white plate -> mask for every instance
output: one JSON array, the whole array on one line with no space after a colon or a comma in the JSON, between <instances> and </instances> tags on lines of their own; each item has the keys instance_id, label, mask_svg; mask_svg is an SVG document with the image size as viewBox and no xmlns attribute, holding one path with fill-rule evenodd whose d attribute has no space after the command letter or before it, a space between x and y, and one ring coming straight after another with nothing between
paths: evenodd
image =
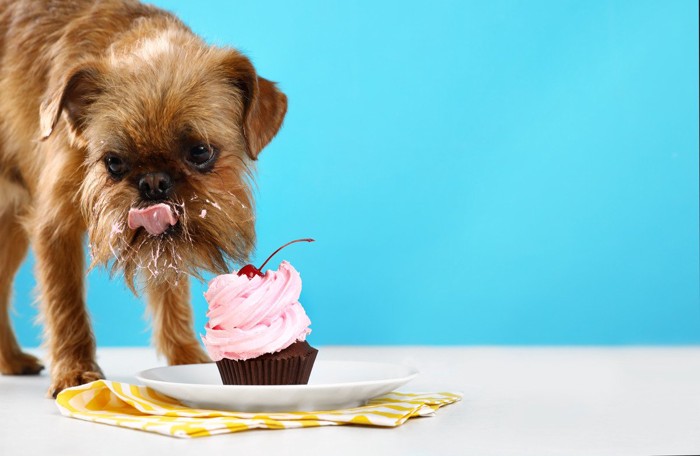
<instances>
[{"instance_id":1,"label":"white plate","mask_svg":"<svg viewBox=\"0 0 700 456\"><path fill-rule=\"evenodd\" d=\"M419 371L402 365L370 362L316 361L308 385L222 385L216 364L195 364L154 368L141 372L137 376L138 380L154 390L178 400L191 407L246 412L272 412L332 410L363 405L370 399L392 391L414 378Z\"/></svg>"}]
</instances>

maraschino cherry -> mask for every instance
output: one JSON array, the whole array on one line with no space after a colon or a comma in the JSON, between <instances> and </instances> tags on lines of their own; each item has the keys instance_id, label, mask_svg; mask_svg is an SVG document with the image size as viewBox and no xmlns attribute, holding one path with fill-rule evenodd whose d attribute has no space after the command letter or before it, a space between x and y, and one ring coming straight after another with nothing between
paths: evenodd
<instances>
[{"instance_id":1,"label":"maraschino cherry","mask_svg":"<svg viewBox=\"0 0 700 456\"><path fill-rule=\"evenodd\" d=\"M261 271L270 259L275 255L281 250L291 244L299 242L314 242L314 239L308 238L304 238L291 241L287 243L280 247L269 256L262 265L258 268L251 264L247 264L238 271L237 275L239 276L246 275L250 279L254 278L256 275L261 277L265 275Z\"/></svg>"}]
</instances>

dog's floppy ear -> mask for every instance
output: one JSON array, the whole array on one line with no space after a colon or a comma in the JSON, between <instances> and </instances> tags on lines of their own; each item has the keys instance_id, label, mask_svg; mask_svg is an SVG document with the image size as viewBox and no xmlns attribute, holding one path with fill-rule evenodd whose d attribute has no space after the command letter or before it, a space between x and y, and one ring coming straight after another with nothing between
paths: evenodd
<instances>
[{"instance_id":1,"label":"dog's floppy ear","mask_svg":"<svg viewBox=\"0 0 700 456\"><path fill-rule=\"evenodd\" d=\"M243 115L243 132L245 137L248 156L255 161L262 149L269 143L279 130L287 110L287 96L277 88L275 83L258 76L252 64L246 57L235 51L230 51L226 56L224 66L227 77L240 89L244 98Z\"/></svg>"},{"instance_id":2,"label":"dog's floppy ear","mask_svg":"<svg viewBox=\"0 0 700 456\"><path fill-rule=\"evenodd\" d=\"M45 98L40 107L40 122L41 140L45 140L50 136L59 120L62 112L66 114L66 119L74 134L79 134L84 126L86 109L101 91L102 74L96 65L82 64L67 72L65 76L56 78L55 83L51 84Z\"/></svg>"}]
</instances>

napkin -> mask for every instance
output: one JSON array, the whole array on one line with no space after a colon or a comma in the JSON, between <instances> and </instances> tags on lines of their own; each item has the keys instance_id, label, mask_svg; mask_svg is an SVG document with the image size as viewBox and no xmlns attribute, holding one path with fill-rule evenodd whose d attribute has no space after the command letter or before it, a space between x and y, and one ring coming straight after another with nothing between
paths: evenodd
<instances>
[{"instance_id":1,"label":"napkin","mask_svg":"<svg viewBox=\"0 0 700 456\"><path fill-rule=\"evenodd\" d=\"M258 413L231 412L190 408L147 387L105 380L100 380L63 390L55 401L62 415L93 422L107 424L183 438L192 438L257 429L283 429L351 424L386 427L397 427L413 417L433 416L440 407L460 400L462 396L458 393L407 393L393 392L370 400L367 405L348 409L316 412Z\"/></svg>"}]
</instances>

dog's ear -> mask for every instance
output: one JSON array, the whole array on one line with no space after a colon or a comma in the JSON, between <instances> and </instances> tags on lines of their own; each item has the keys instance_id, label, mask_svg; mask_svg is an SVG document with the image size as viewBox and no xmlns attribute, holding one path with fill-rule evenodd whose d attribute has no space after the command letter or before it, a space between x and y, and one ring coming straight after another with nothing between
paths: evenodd
<instances>
[{"instance_id":1,"label":"dog's ear","mask_svg":"<svg viewBox=\"0 0 700 456\"><path fill-rule=\"evenodd\" d=\"M50 85L48 92L40 107L40 122L41 140L45 140L50 136L63 113L73 133L78 136L84 128L86 109L95 99L101 91L102 74L96 65L84 64L73 68L62 77L57 77L55 82Z\"/></svg>"},{"instance_id":2,"label":"dog's ear","mask_svg":"<svg viewBox=\"0 0 700 456\"><path fill-rule=\"evenodd\" d=\"M256 160L260 152L273 138L280 128L287 110L287 96L277 88L275 83L258 76L252 64L246 57L235 51L227 53L224 63L225 72L230 81L240 89L244 99L243 114L243 132L245 137L248 155L251 159Z\"/></svg>"}]
</instances>

